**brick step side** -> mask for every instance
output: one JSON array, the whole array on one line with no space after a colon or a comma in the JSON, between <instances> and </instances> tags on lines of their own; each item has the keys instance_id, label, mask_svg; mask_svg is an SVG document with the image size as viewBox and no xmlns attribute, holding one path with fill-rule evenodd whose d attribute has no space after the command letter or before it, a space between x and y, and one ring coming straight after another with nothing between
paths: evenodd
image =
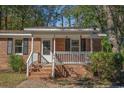
<instances>
[{"instance_id":1,"label":"brick step side","mask_svg":"<svg viewBox=\"0 0 124 93\"><path fill-rule=\"evenodd\" d=\"M51 77L51 73L52 69L51 65L41 66L40 67L38 63L38 65L36 64L34 65L32 65L29 69L29 75L28 79L47 79Z\"/></svg>"}]
</instances>

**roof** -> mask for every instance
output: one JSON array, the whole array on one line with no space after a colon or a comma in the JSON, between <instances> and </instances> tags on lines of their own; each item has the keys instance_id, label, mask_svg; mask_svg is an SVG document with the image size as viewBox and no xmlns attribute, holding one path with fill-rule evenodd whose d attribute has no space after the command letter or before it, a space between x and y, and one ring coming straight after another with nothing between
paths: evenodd
<instances>
[{"instance_id":1,"label":"roof","mask_svg":"<svg viewBox=\"0 0 124 93\"><path fill-rule=\"evenodd\" d=\"M96 34L101 33L99 29L97 27L96 29L90 28L83 29L81 28L59 28L47 27L43 27L41 28L24 28L24 30L0 30L0 35L4 34L8 35L9 34L13 35L11 34L23 34L21 35L26 34L32 34L41 35L39 34L45 35L43 34L47 35L51 34L62 35L74 35L78 34L76 35L89 34Z\"/></svg>"},{"instance_id":2,"label":"roof","mask_svg":"<svg viewBox=\"0 0 124 93\"><path fill-rule=\"evenodd\" d=\"M95 30L92 28L84 28L86 29L78 28L66 28L52 27L47 27L49 28L44 27L42 28L24 28L24 31L54 31L52 32L58 31L62 31L60 32L67 31L100 31L100 29L96 28Z\"/></svg>"}]
</instances>

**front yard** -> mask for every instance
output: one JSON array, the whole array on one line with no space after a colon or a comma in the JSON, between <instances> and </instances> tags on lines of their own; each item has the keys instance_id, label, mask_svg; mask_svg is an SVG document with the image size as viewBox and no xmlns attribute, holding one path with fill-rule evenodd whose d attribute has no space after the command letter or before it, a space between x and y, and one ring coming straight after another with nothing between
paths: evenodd
<instances>
[{"instance_id":1,"label":"front yard","mask_svg":"<svg viewBox=\"0 0 124 93\"><path fill-rule=\"evenodd\" d=\"M78 80L80 79L66 78L57 79L51 80L53 79L39 80L26 80L26 78L25 74L16 73L12 72L0 72L0 87L5 88L85 88L89 87L87 88L100 87L98 88L103 87L124 87L124 85L114 85L110 82L106 81L102 81L91 79L85 79L87 78L82 79Z\"/></svg>"},{"instance_id":2,"label":"front yard","mask_svg":"<svg viewBox=\"0 0 124 93\"><path fill-rule=\"evenodd\" d=\"M107 87L113 87L111 82L105 81L104 82L102 81L93 80L89 79L82 79L82 80L71 78L60 78L62 79L58 79L52 80L53 79L39 80L27 80L21 83L16 87L19 88L93 88L100 87L98 88L104 87L102 88Z\"/></svg>"},{"instance_id":3,"label":"front yard","mask_svg":"<svg viewBox=\"0 0 124 93\"><path fill-rule=\"evenodd\" d=\"M26 75L21 73L20 75L20 73L8 72L0 72L0 87L4 87L8 88L6 87L13 88L15 87L23 81L26 80Z\"/></svg>"}]
</instances>

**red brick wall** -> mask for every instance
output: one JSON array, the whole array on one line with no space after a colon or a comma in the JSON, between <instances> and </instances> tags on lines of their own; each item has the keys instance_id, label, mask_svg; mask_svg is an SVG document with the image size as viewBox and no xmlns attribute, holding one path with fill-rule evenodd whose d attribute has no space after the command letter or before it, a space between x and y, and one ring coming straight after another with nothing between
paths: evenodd
<instances>
[{"instance_id":1,"label":"red brick wall","mask_svg":"<svg viewBox=\"0 0 124 93\"><path fill-rule=\"evenodd\" d=\"M5 38L0 38L0 69L8 69L9 65L8 67L8 61L9 55L7 55L7 40L9 39ZM41 51L41 39L39 38L35 38L34 41L34 52L40 53ZM28 55L23 55L24 62L26 62L27 59L30 53L31 49L31 39L29 39L28 48Z\"/></svg>"},{"instance_id":2,"label":"red brick wall","mask_svg":"<svg viewBox=\"0 0 124 93\"><path fill-rule=\"evenodd\" d=\"M56 51L64 51L65 49L65 39L63 38L57 38L55 39L56 41Z\"/></svg>"},{"instance_id":3,"label":"red brick wall","mask_svg":"<svg viewBox=\"0 0 124 93\"><path fill-rule=\"evenodd\" d=\"M34 41L34 52L39 53L41 53L41 38L35 38Z\"/></svg>"},{"instance_id":4,"label":"red brick wall","mask_svg":"<svg viewBox=\"0 0 124 93\"><path fill-rule=\"evenodd\" d=\"M0 38L0 68L7 68L8 66L8 59L9 55L7 55L7 38ZM56 51L64 51L65 49L65 39L63 38L56 38ZM41 51L41 38L35 38L34 41L34 52L40 53ZM93 39L93 51L97 51L101 50L101 42L100 44L101 40L99 39ZM29 45L28 51L28 55L23 55L23 58L26 63L26 61L30 53L31 47L31 39L29 39L29 41L28 45L29 43L28 47ZM90 51L90 39L86 39L86 50L89 51Z\"/></svg>"},{"instance_id":5,"label":"red brick wall","mask_svg":"<svg viewBox=\"0 0 124 93\"><path fill-rule=\"evenodd\" d=\"M102 46L101 45L101 39L97 38L93 38L93 51L101 51Z\"/></svg>"},{"instance_id":6,"label":"red brick wall","mask_svg":"<svg viewBox=\"0 0 124 93\"><path fill-rule=\"evenodd\" d=\"M3 38L0 38L0 69L7 69L8 65L7 61L8 62L7 48L7 39Z\"/></svg>"}]
</instances>

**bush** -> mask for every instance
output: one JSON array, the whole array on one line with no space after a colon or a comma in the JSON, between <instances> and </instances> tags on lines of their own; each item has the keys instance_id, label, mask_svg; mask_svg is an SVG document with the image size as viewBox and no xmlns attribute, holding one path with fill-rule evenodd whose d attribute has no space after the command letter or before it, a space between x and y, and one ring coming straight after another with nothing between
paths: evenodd
<instances>
[{"instance_id":1,"label":"bush","mask_svg":"<svg viewBox=\"0 0 124 93\"><path fill-rule=\"evenodd\" d=\"M120 69L121 71L122 65L123 57L121 53L113 54L115 53L107 52L99 52L91 54L91 59L92 63L91 68L92 66L92 70L95 76L99 77L97 78L104 80L102 79L106 80L105 79L109 80L113 80L117 79L117 78L119 75Z\"/></svg>"},{"instance_id":2,"label":"bush","mask_svg":"<svg viewBox=\"0 0 124 93\"><path fill-rule=\"evenodd\" d=\"M25 65L23 61L23 58L21 56L17 55L10 55L9 59L9 63L12 68L15 72L22 72L24 69Z\"/></svg>"},{"instance_id":3,"label":"bush","mask_svg":"<svg viewBox=\"0 0 124 93\"><path fill-rule=\"evenodd\" d=\"M114 57L115 67L120 70L122 69L123 59L124 61L124 59L122 54L120 53L116 53L115 55L114 53L113 59Z\"/></svg>"},{"instance_id":4,"label":"bush","mask_svg":"<svg viewBox=\"0 0 124 93\"><path fill-rule=\"evenodd\" d=\"M112 52L112 48L108 38L107 37L103 37L105 38L102 38L101 44L102 46L102 50L105 52Z\"/></svg>"}]
</instances>

